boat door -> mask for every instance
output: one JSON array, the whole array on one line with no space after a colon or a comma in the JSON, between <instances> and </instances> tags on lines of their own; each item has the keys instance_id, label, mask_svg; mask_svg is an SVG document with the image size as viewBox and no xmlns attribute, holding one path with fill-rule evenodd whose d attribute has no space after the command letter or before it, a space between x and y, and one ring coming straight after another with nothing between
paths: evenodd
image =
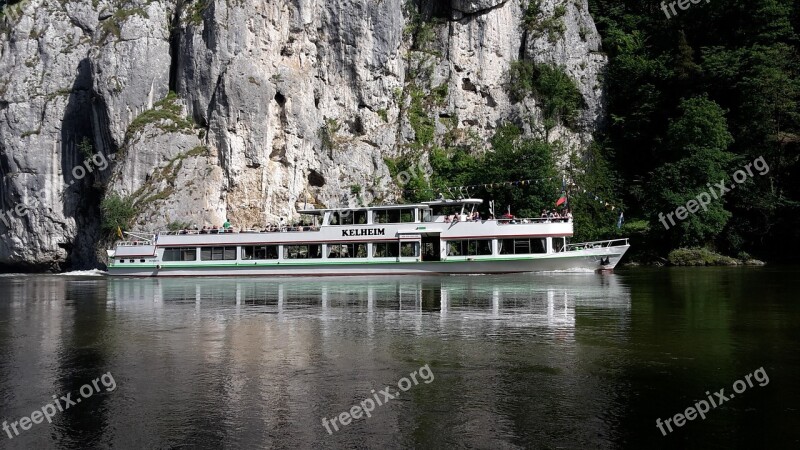
<instances>
[{"instance_id":1,"label":"boat door","mask_svg":"<svg viewBox=\"0 0 800 450\"><path fill-rule=\"evenodd\" d=\"M437 233L436 235L427 235L423 236L421 241L422 245L421 251L422 261L440 261L441 257L441 247L440 249L441 242L440 237Z\"/></svg>"}]
</instances>

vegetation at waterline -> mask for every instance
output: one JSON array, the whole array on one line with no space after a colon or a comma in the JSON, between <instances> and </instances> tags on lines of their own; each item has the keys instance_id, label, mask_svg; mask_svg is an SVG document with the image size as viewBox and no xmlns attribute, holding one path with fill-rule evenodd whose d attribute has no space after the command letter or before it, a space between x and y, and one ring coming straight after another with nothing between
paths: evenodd
<instances>
[{"instance_id":1,"label":"vegetation at waterline","mask_svg":"<svg viewBox=\"0 0 800 450\"><path fill-rule=\"evenodd\" d=\"M667 259L670 264L676 266L713 266L736 265L747 262L747 260L740 261L736 259L713 252L705 248L679 248L670 252Z\"/></svg>"}]
</instances>

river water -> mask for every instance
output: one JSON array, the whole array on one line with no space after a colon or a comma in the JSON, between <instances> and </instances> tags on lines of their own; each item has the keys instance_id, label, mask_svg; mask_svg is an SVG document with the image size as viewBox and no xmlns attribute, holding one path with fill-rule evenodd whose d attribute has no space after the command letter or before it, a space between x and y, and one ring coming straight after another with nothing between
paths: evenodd
<instances>
[{"instance_id":1,"label":"river water","mask_svg":"<svg viewBox=\"0 0 800 450\"><path fill-rule=\"evenodd\" d=\"M95 276L0 275L0 418L9 427L0 434L1 448L488 448L645 448L656 447L729 448L800 448L800 297L794 284L800 273L796 268L633 269L612 274L579 274L341 278L284 278L118 279ZM678 427L674 416L692 406L702 410L721 388L728 400ZM655 420L674 420L663 434ZM353 420L339 416L359 404ZM378 393L388 387L393 400Z\"/></svg>"}]
</instances>

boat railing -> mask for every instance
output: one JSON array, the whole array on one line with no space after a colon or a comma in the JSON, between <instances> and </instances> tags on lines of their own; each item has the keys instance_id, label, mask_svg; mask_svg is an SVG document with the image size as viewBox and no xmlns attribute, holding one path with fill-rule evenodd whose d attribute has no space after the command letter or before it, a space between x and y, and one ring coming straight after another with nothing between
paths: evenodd
<instances>
[{"instance_id":1,"label":"boat railing","mask_svg":"<svg viewBox=\"0 0 800 450\"><path fill-rule=\"evenodd\" d=\"M600 248L619 246L628 246L628 238L619 238L617 239L607 240L577 243L573 243L569 244L562 248L561 252L581 250Z\"/></svg>"},{"instance_id":2,"label":"boat railing","mask_svg":"<svg viewBox=\"0 0 800 450\"><path fill-rule=\"evenodd\" d=\"M150 240L137 240L133 241L119 241L117 242L117 246L125 247L142 246L148 246L153 244L154 243Z\"/></svg>"},{"instance_id":3,"label":"boat railing","mask_svg":"<svg viewBox=\"0 0 800 450\"><path fill-rule=\"evenodd\" d=\"M287 226L279 227L275 226L261 229L235 229L231 228L227 229L186 230L166 231L159 231L158 236L196 235L234 234L247 233L263 233L286 232L300 232L319 231L320 227L310 226Z\"/></svg>"},{"instance_id":4,"label":"boat railing","mask_svg":"<svg viewBox=\"0 0 800 450\"><path fill-rule=\"evenodd\" d=\"M435 220L427 221L423 221L423 223L431 223L429 222L444 223L473 222L496 222L501 225L531 224L536 223L540 224L547 223L567 223L572 222L572 218L545 218L541 217L531 218L507 218L507 217L484 219L486 218L474 219L467 217L463 219L444 216L434 216Z\"/></svg>"},{"instance_id":5,"label":"boat railing","mask_svg":"<svg viewBox=\"0 0 800 450\"><path fill-rule=\"evenodd\" d=\"M514 225L515 224L545 223L567 223L572 222L572 218L564 218L560 217L550 218L541 217L531 218L502 218L496 219L498 223L503 225L508 224Z\"/></svg>"}]
</instances>

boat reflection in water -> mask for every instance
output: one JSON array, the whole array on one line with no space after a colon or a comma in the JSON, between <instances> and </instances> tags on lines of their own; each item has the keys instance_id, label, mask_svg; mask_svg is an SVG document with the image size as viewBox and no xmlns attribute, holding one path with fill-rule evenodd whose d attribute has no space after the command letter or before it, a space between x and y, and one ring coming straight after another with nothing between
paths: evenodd
<instances>
[{"instance_id":1,"label":"boat reflection in water","mask_svg":"<svg viewBox=\"0 0 800 450\"><path fill-rule=\"evenodd\" d=\"M417 321L424 316L439 315L440 322L464 320L485 320L510 326L537 326L568 329L575 328L576 311L599 309L619 312L619 319L626 319L630 306L630 293L615 274L558 273L548 275L536 274L464 276L373 277L333 279L329 278L214 278L194 279L178 278L140 279L113 278L109 280L108 301L116 303L116 309L151 309L155 311L171 311L193 305L198 313L245 315L271 313L285 318L315 316L321 319L341 318L354 313L367 313L368 322L372 322L377 314L400 322Z\"/></svg>"},{"instance_id":2,"label":"boat reflection in water","mask_svg":"<svg viewBox=\"0 0 800 450\"><path fill-rule=\"evenodd\" d=\"M614 441L620 418L626 414L625 381L605 376L622 365L618 350L631 336L631 294L621 275L580 273L461 276L285 279L173 278L109 279L108 304L126 323L120 352L127 355L147 354L147 380L166 380L167 395L181 400L178 417L205 410L202 423L194 426L188 443L215 441L216 436L234 436L233 447L265 442L268 447L329 448L444 448L469 446L474 448L603 447ZM322 417L333 417L381 388L396 385L397 380L428 363L436 378L432 383L416 386L366 420L359 420L330 436L321 425ZM162 414L166 406L156 401L145 401L140 408Z\"/></svg>"}]
</instances>

